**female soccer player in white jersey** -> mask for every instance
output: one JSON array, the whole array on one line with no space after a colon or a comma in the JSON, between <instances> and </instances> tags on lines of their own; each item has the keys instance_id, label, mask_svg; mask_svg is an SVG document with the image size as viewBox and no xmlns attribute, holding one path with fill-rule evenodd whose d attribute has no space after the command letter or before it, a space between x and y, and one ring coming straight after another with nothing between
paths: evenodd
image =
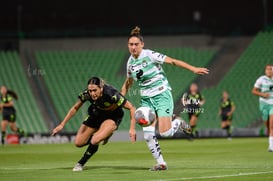
<instances>
[{"instance_id":1,"label":"female soccer player in white jersey","mask_svg":"<svg viewBox=\"0 0 273 181\"><path fill-rule=\"evenodd\" d=\"M149 107L155 111L158 117L159 132L162 137L171 137L180 127L186 131L190 132L190 127L183 120L175 119L172 123L173 107L173 100L171 92L171 88L169 84L166 76L160 64L166 63L187 69L197 74L208 74L208 69L196 67L179 60L174 59L160 53L148 49L144 49L144 42L139 27L135 27L128 38L128 48L131 55L128 60L127 65L127 78L122 87L121 93L125 95L135 80L138 84L140 89L141 99L141 106L145 106ZM166 162L163 159L158 142L155 135L155 123L151 126L143 128L144 133L144 137L151 152L158 163L152 170L167 170ZM134 130L130 130L130 135L134 137L135 133Z\"/></svg>"},{"instance_id":2,"label":"female soccer player in white jersey","mask_svg":"<svg viewBox=\"0 0 273 181\"><path fill-rule=\"evenodd\" d=\"M271 65L266 65L265 70L265 75L262 76L257 79L252 90L253 94L260 97L259 99L260 109L260 110L262 114L262 118L265 122L266 125L268 129L269 139L269 148L268 148L270 152L273 152L273 66Z\"/></svg>"}]
</instances>

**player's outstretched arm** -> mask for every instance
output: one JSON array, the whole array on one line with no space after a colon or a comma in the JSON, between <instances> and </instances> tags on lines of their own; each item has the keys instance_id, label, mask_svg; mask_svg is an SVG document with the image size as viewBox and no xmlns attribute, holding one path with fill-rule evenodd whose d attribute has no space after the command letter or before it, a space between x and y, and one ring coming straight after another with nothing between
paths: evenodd
<instances>
[{"instance_id":1,"label":"player's outstretched arm","mask_svg":"<svg viewBox=\"0 0 273 181\"><path fill-rule=\"evenodd\" d=\"M131 103L127 100L123 107L129 110L130 112L131 123L130 126L129 134L131 141L131 142L135 142L136 140L136 135L135 126L136 122L134 117L135 109L135 108L132 103Z\"/></svg>"},{"instance_id":2,"label":"player's outstretched arm","mask_svg":"<svg viewBox=\"0 0 273 181\"><path fill-rule=\"evenodd\" d=\"M129 89L133 84L133 78L126 78L126 79L121 89L121 93L124 97L126 95Z\"/></svg>"},{"instance_id":3,"label":"player's outstretched arm","mask_svg":"<svg viewBox=\"0 0 273 181\"><path fill-rule=\"evenodd\" d=\"M84 103L80 100L78 100L71 108L68 112L64 119L58 126L53 129L52 134L53 135L57 134L58 132L62 130L65 125L76 113L83 104Z\"/></svg>"},{"instance_id":4,"label":"player's outstretched arm","mask_svg":"<svg viewBox=\"0 0 273 181\"><path fill-rule=\"evenodd\" d=\"M189 64L181 60L177 60L173 58L169 57L166 57L165 59L165 63L171 64L179 67L187 69L193 72L193 73L202 75L210 73L208 72L210 71L206 68L200 67L196 67Z\"/></svg>"},{"instance_id":5,"label":"player's outstretched arm","mask_svg":"<svg viewBox=\"0 0 273 181\"><path fill-rule=\"evenodd\" d=\"M255 94L253 95L259 96L265 98L269 98L270 94L268 93L264 93L259 90L259 88L254 87L252 90L252 94Z\"/></svg>"}]
</instances>

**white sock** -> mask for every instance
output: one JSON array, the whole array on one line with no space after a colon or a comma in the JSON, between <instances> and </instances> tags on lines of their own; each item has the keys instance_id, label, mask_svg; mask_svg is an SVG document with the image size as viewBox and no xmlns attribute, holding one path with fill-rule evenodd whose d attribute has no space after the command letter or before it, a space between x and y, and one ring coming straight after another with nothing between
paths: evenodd
<instances>
[{"instance_id":1,"label":"white sock","mask_svg":"<svg viewBox=\"0 0 273 181\"><path fill-rule=\"evenodd\" d=\"M172 137L179 129L181 122L181 120L177 118L173 120L171 124L172 124L172 127L167 131L159 134L163 137Z\"/></svg>"},{"instance_id":2,"label":"white sock","mask_svg":"<svg viewBox=\"0 0 273 181\"><path fill-rule=\"evenodd\" d=\"M170 129L162 133L159 134L163 137L170 137L174 135L174 133L175 133L173 128L170 128Z\"/></svg>"},{"instance_id":3,"label":"white sock","mask_svg":"<svg viewBox=\"0 0 273 181\"><path fill-rule=\"evenodd\" d=\"M273 136L269 136L269 149L273 150Z\"/></svg>"},{"instance_id":4,"label":"white sock","mask_svg":"<svg viewBox=\"0 0 273 181\"><path fill-rule=\"evenodd\" d=\"M166 163L163 158L163 156L161 152L160 146L157 139L155 135L155 127L151 126L147 126L149 127L143 127L144 137L144 138L146 141L147 145L151 152L153 156L156 160L158 164L163 164L165 165Z\"/></svg>"},{"instance_id":5,"label":"white sock","mask_svg":"<svg viewBox=\"0 0 273 181\"><path fill-rule=\"evenodd\" d=\"M174 131L175 134L177 131L178 131L182 121L180 118L175 118L172 122L172 127Z\"/></svg>"}]
</instances>

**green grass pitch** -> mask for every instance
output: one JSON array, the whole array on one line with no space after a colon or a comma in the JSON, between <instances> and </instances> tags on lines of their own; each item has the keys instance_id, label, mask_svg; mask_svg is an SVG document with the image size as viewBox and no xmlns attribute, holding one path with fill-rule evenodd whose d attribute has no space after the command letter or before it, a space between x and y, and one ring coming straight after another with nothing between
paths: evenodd
<instances>
[{"instance_id":1,"label":"green grass pitch","mask_svg":"<svg viewBox=\"0 0 273 181\"><path fill-rule=\"evenodd\" d=\"M156 181L200 180L218 181L223 180L258 181L273 180L273 153L267 152L268 138L235 138L231 141L224 139L201 139L191 142L184 139L174 140L160 140L161 146L165 159L168 163L168 171L152 172L148 170L155 163L146 146L146 143L141 141L134 144L127 142L111 142L104 146L100 146L99 150L95 156L89 160L83 172L72 172L72 168L85 150L85 148L77 148L71 144L33 145L6 145L0 147L0 180L3 181L56 181L83 180L108 181L112 180L123 181L143 181L147 180Z\"/></svg>"}]
</instances>

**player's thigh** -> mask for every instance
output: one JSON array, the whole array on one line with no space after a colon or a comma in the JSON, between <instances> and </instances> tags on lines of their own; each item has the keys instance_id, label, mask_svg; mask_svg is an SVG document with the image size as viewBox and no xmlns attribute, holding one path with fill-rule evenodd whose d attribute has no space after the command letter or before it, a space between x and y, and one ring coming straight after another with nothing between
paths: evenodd
<instances>
[{"instance_id":1,"label":"player's thigh","mask_svg":"<svg viewBox=\"0 0 273 181\"><path fill-rule=\"evenodd\" d=\"M172 93L171 95L171 91L168 90L158 95L153 98L153 102L155 102L156 106L156 111L158 118L158 124L160 133L167 131L171 128L172 124L171 124L173 112L174 107Z\"/></svg>"},{"instance_id":2,"label":"player's thigh","mask_svg":"<svg viewBox=\"0 0 273 181\"><path fill-rule=\"evenodd\" d=\"M97 144L108 137L109 136L117 129L117 125L116 125L115 121L111 120L112 119L108 119L103 122L98 130L93 136L91 140L92 145L93 144Z\"/></svg>"},{"instance_id":3,"label":"player's thigh","mask_svg":"<svg viewBox=\"0 0 273 181\"><path fill-rule=\"evenodd\" d=\"M91 135L93 135L97 130L96 128L92 128L87 126L83 124L82 124L77 133L75 140L75 145L79 147L80 147L86 144Z\"/></svg>"},{"instance_id":4,"label":"player's thigh","mask_svg":"<svg viewBox=\"0 0 273 181\"><path fill-rule=\"evenodd\" d=\"M262 120L265 121L269 119L270 111L270 106L269 105L264 103L260 103L259 108L262 116Z\"/></svg>"}]
</instances>

